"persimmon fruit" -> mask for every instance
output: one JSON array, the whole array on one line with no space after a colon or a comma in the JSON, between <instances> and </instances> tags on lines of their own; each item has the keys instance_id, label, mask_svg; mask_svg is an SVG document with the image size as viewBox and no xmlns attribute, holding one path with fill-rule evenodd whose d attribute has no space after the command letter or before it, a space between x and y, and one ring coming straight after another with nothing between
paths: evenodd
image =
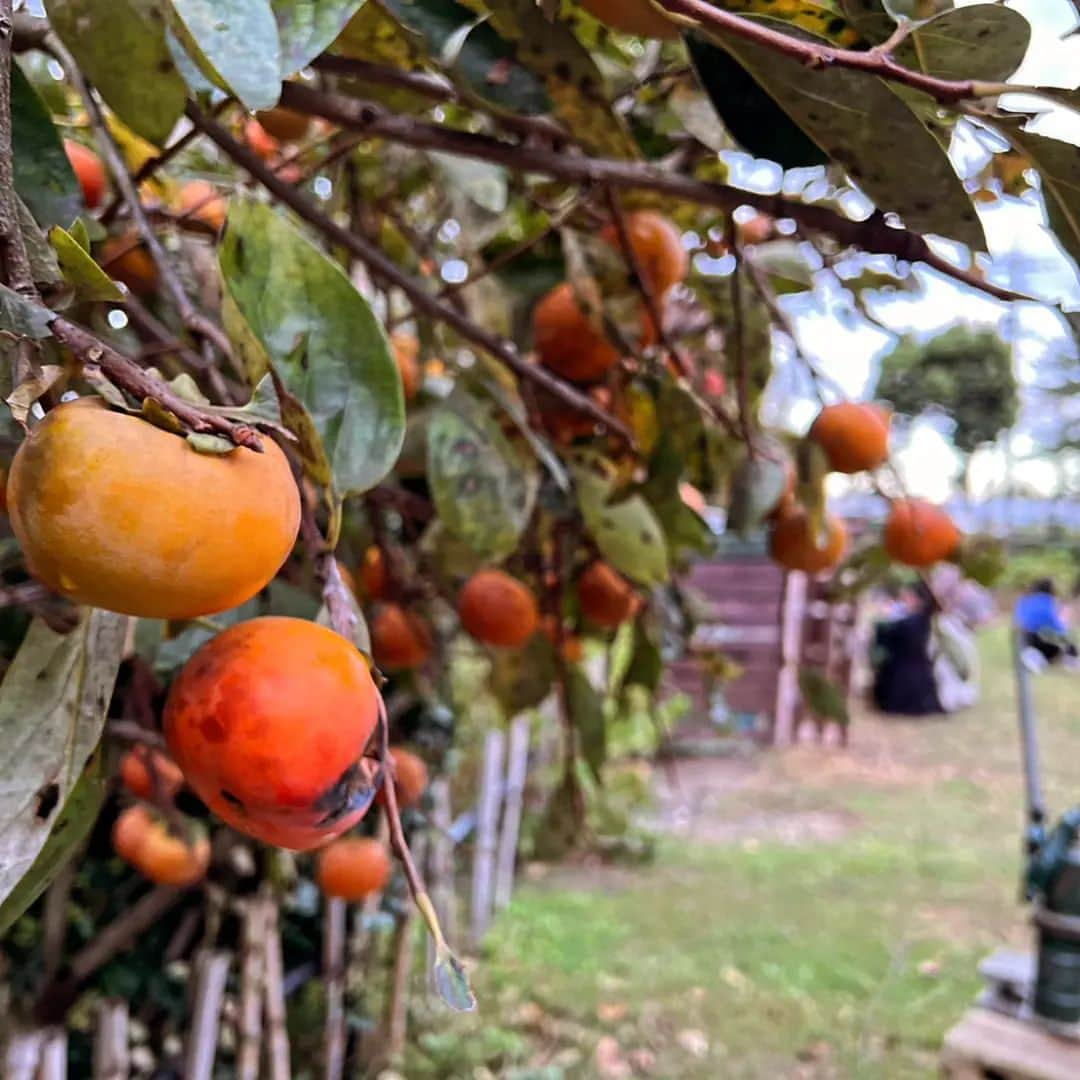
<instances>
[{"instance_id":1,"label":"persimmon fruit","mask_svg":"<svg viewBox=\"0 0 1080 1080\"><path fill-rule=\"evenodd\" d=\"M562 631L562 658L569 663L578 663L584 658L584 646L581 638L564 627ZM557 616L548 614L544 617L541 623L541 630L554 647L558 647L559 641L559 620Z\"/></svg>"},{"instance_id":2,"label":"persimmon fruit","mask_svg":"<svg viewBox=\"0 0 1080 1080\"><path fill-rule=\"evenodd\" d=\"M21 444L11 464L8 492L11 523L32 573L47 586L80 603L147 618L187 619L231 609L251 598L271 580L290 553L301 521L299 496L286 456L267 438L262 453L241 447L223 456L198 453L184 438L163 430L138 417L111 410L98 398L85 398L53 408Z\"/></svg>"},{"instance_id":3,"label":"persimmon fruit","mask_svg":"<svg viewBox=\"0 0 1080 1080\"><path fill-rule=\"evenodd\" d=\"M597 560L590 564L579 576L577 584L578 597L583 615L591 622L601 627L612 628L619 626L634 614L639 604L639 599L632 585L607 563Z\"/></svg>"},{"instance_id":4,"label":"persimmon fruit","mask_svg":"<svg viewBox=\"0 0 1080 1080\"><path fill-rule=\"evenodd\" d=\"M557 286L543 297L534 309L533 320L534 345L543 364L565 379L577 383L597 382L619 361L620 353L599 327L593 324L579 304L571 284L567 282Z\"/></svg>"},{"instance_id":5,"label":"persimmon fruit","mask_svg":"<svg viewBox=\"0 0 1080 1080\"><path fill-rule=\"evenodd\" d=\"M309 116L281 106L256 113L256 119L263 131L273 138L282 142L295 142L305 137L310 129L311 121Z\"/></svg>"},{"instance_id":6,"label":"persimmon fruit","mask_svg":"<svg viewBox=\"0 0 1080 1080\"><path fill-rule=\"evenodd\" d=\"M388 603L381 607L370 626L373 656L379 667L391 672L415 669L424 665L430 657L433 645L431 634L425 621L419 616L394 603Z\"/></svg>"},{"instance_id":7,"label":"persimmon fruit","mask_svg":"<svg viewBox=\"0 0 1080 1080\"><path fill-rule=\"evenodd\" d=\"M579 0L580 5L598 20L611 28L623 33L649 38L670 39L677 38L680 33L679 25L666 17L647 0Z\"/></svg>"},{"instance_id":8,"label":"persimmon fruit","mask_svg":"<svg viewBox=\"0 0 1080 1080\"><path fill-rule=\"evenodd\" d=\"M426 764L418 755L403 746L390 747L389 754L392 764L392 775L397 801L400 807L412 807L420 802L429 785L429 773ZM390 782L389 776L385 782Z\"/></svg>"},{"instance_id":9,"label":"persimmon fruit","mask_svg":"<svg viewBox=\"0 0 1080 1080\"><path fill-rule=\"evenodd\" d=\"M419 342L413 335L403 332L396 332L391 335L390 341L401 379L406 400L411 400L418 394L423 378L423 374L419 361Z\"/></svg>"},{"instance_id":10,"label":"persimmon fruit","mask_svg":"<svg viewBox=\"0 0 1080 1080\"><path fill-rule=\"evenodd\" d=\"M139 745L125 754L120 763L120 777L124 785L130 793L140 799L151 800L158 796L168 799L176 795L183 785L184 779L180 768L167 756L155 750Z\"/></svg>"},{"instance_id":11,"label":"persimmon fruit","mask_svg":"<svg viewBox=\"0 0 1080 1080\"><path fill-rule=\"evenodd\" d=\"M177 207L179 211L217 231L223 228L227 215L227 202L214 185L206 180L196 179L188 182L181 188L177 197Z\"/></svg>"},{"instance_id":12,"label":"persimmon fruit","mask_svg":"<svg viewBox=\"0 0 1080 1080\"><path fill-rule=\"evenodd\" d=\"M65 139L63 144L66 155L79 183L86 208L94 210L102 203L106 188L106 175L104 167L98 155L92 150L75 140Z\"/></svg>"},{"instance_id":13,"label":"persimmon fruit","mask_svg":"<svg viewBox=\"0 0 1080 1080\"><path fill-rule=\"evenodd\" d=\"M923 499L910 498L894 500L884 529L884 546L887 553L894 561L916 568L927 568L954 555L960 544L963 535L945 510Z\"/></svg>"},{"instance_id":14,"label":"persimmon fruit","mask_svg":"<svg viewBox=\"0 0 1080 1080\"><path fill-rule=\"evenodd\" d=\"M832 471L850 474L873 470L888 459L891 413L874 403L843 402L823 407L810 430L809 438L818 443L824 451Z\"/></svg>"},{"instance_id":15,"label":"persimmon fruit","mask_svg":"<svg viewBox=\"0 0 1080 1080\"><path fill-rule=\"evenodd\" d=\"M517 647L524 644L536 631L539 625L539 612L535 596L525 584L499 569L487 569L476 572L464 585L458 597L458 613L464 629L478 641L488 645L503 647Z\"/></svg>"},{"instance_id":16,"label":"persimmon fruit","mask_svg":"<svg viewBox=\"0 0 1080 1080\"><path fill-rule=\"evenodd\" d=\"M278 155L280 148L279 141L265 129L258 119L251 117L246 122L244 128L244 139L253 151L264 161L272 160Z\"/></svg>"},{"instance_id":17,"label":"persimmon fruit","mask_svg":"<svg viewBox=\"0 0 1080 1080\"><path fill-rule=\"evenodd\" d=\"M373 765L362 757L376 727L379 710L378 694L367 661L349 641L327 628L303 619L267 616L236 624L209 641L193 655L174 682L165 707L164 728L168 746L189 785L222 820L243 833L277 846L301 850L317 847L352 827L366 812L373 798Z\"/></svg>"},{"instance_id":18,"label":"persimmon fruit","mask_svg":"<svg viewBox=\"0 0 1080 1080\"><path fill-rule=\"evenodd\" d=\"M791 503L783 503L773 520L770 536L770 555L777 563L788 570L818 575L834 568L842 561L848 547L848 531L843 519L826 513L822 537L815 536L809 516L804 507Z\"/></svg>"},{"instance_id":19,"label":"persimmon fruit","mask_svg":"<svg viewBox=\"0 0 1080 1080\"><path fill-rule=\"evenodd\" d=\"M378 545L370 545L365 551L360 568L360 583L366 596L373 600L382 600L387 596L389 585L385 554Z\"/></svg>"},{"instance_id":20,"label":"persimmon fruit","mask_svg":"<svg viewBox=\"0 0 1080 1080\"><path fill-rule=\"evenodd\" d=\"M662 298L672 287L685 279L689 266L689 258L677 228L662 214L648 209L626 214L625 223L630 245L646 283L657 298ZM603 229L603 238L621 252L620 238L616 225L612 224Z\"/></svg>"},{"instance_id":21,"label":"persimmon fruit","mask_svg":"<svg viewBox=\"0 0 1080 1080\"><path fill-rule=\"evenodd\" d=\"M107 240L102 248L99 259L101 267L111 278L122 283L136 296L146 298L156 292L160 277L157 266L149 252L133 232Z\"/></svg>"},{"instance_id":22,"label":"persimmon fruit","mask_svg":"<svg viewBox=\"0 0 1080 1080\"><path fill-rule=\"evenodd\" d=\"M158 884L179 887L188 887L200 881L205 875L209 865L211 852L209 841L203 834L190 839L172 834L166 824L140 805L123 811L114 825L113 834L114 851L146 877Z\"/></svg>"},{"instance_id":23,"label":"persimmon fruit","mask_svg":"<svg viewBox=\"0 0 1080 1080\"><path fill-rule=\"evenodd\" d=\"M383 890L389 880L392 867L390 856L383 844L373 838L359 837L346 837L334 841L318 854L316 878L323 895L356 903Z\"/></svg>"}]
</instances>

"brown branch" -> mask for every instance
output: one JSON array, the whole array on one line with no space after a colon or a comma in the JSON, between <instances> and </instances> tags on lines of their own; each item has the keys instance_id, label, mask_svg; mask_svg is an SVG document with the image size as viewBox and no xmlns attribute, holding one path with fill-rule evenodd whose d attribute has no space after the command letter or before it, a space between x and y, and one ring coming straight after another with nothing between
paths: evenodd
<instances>
[{"instance_id":1,"label":"brown branch","mask_svg":"<svg viewBox=\"0 0 1080 1080\"><path fill-rule=\"evenodd\" d=\"M28 257L18 220L14 190L11 104L11 70L14 29L13 24L12 0L0 0L0 270L6 283L23 296L33 300L38 298Z\"/></svg>"},{"instance_id":2,"label":"brown branch","mask_svg":"<svg viewBox=\"0 0 1080 1080\"><path fill-rule=\"evenodd\" d=\"M338 225L309 199L279 178L249 149L238 142L222 127L189 102L186 112L190 119L237 164L248 172L271 193L334 243L341 245L377 275L384 278L404 293L418 312L449 325L465 340L489 353L522 378L532 380L571 407L585 412L632 444L633 438L626 426L597 405L587 396L538 365L530 364L507 342L484 329L428 291L423 285L402 271L382 250L369 240Z\"/></svg>"},{"instance_id":3,"label":"brown branch","mask_svg":"<svg viewBox=\"0 0 1080 1080\"><path fill-rule=\"evenodd\" d=\"M891 53L907 34L898 32L882 46L864 51L851 50L804 40L773 29L762 23L739 16L712 5L705 0L657 0L658 5L670 13L682 17L678 21L685 25L687 21L702 28L736 36L778 52L804 65L813 72L835 67L849 68L905 85L928 95L942 105L954 105L962 101L978 99L993 94L1000 84L977 80L949 81L907 68L896 62Z\"/></svg>"},{"instance_id":4,"label":"brown branch","mask_svg":"<svg viewBox=\"0 0 1080 1080\"><path fill-rule=\"evenodd\" d=\"M742 291L742 250L738 235L738 230L733 217L729 215L727 225L729 247L737 263L731 277L733 324L732 328L735 346L736 394L743 440L752 459L755 455L753 419L750 414L749 397L749 370L745 344L745 315Z\"/></svg>"},{"instance_id":5,"label":"brown branch","mask_svg":"<svg viewBox=\"0 0 1080 1080\"><path fill-rule=\"evenodd\" d=\"M82 327L58 315L50 325L54 338L73 352L87 368L97 368L113 383L139 401L153 400L176 416L181 423L192 432L220 435L238 445L259 452L263 449L260 437L252 427L237 423L223 416L205 411L174 393L163 381L139 367L131 360Z\"/></svg>"},{"instance_id":6,"label":"brown branch","mask_svg":"<svg viewBox=\"0 0 1080 1080\"><path fill-rule=\"evenodd\" d=\"M158 270L162 284L170 297L185 326L195 335L208 341L224 356L231 356L231 343L222 329L196 308L185 290L162 245L144 208L121 151L109 127L101 106L91 86L70 54L55 35L50 35L48 44L63 66L67 77L83 100L105 161L115 185L127 206L139 234Z\"/></svg>"},{"instance_id":7,"label":"brown branch","mask_svg":"<svg viewBox=\"0 0 1080 1080\"><path fill-rule=\"evenodd\" d=\"M972 272L952 265L933 252L922 235L891 225L880 210L858 222L824 206L803 203L777 195L764 195L728 185L693 179L656 164L597 158L530 145L520 145L486 135L458 130L389 112L374 103L323 93L291 81L283 86L282 103L294 110L323 117L339 125L419 149L432 150L493 162L517 172L536 173L579 185L607 185L620 190L647 190L729 211L744 204L775 218L790 218L811 229L829 234L845 244L873 253L890 255L911 262L922 262L961 282L1004 301L1031 298L985 281Z\"/></svg>"}]
</instances>

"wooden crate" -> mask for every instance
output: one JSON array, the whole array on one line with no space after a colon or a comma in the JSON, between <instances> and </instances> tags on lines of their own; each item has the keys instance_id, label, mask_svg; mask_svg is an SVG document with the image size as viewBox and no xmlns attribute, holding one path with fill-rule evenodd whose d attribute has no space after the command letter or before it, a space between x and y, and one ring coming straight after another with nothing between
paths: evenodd
<instances>
[{"instance_id":1,"label":"wooden crate","mask_svg":"<svg viewBox=\"0 0 1080 1080\"><path fill-rule=\"evenodd\" d=\"M954 1080L1080 1080L1080 1042L1055 1036L1040 1026L999 1013L976 1007L971 1009L946 1036L941 1058L943 1075Z\"/></svg>"}]
</instances>

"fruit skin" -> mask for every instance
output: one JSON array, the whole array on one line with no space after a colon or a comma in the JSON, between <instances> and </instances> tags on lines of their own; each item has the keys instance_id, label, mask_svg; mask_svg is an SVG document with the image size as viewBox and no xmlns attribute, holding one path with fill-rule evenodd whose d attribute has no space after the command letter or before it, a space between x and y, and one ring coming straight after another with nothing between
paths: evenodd
<instances>
[{"instance_id":1,"label":"fruit skin","mask_svg":"<svg viewBox=\"0 0 1080 1080\"><path fill-rule=\"evenodd\" d=\"M10 520L32 573L50 588L81 603L146 618L187 619L231 609L251 598L271 580L290 553L300 525L300 501L289 463L273 441L265 438L263 454L241 447L224 456L199 454L183 439L137 417L109 410L99 398L85 398L53 408L20 446L11 465L8 492Z\"/></svg>"},{"instance_id":2,"label":"fruit skin","mask_svg":"<svg viewBox=\"0 0 1080 1080\"><path fill-rule=\"evenodd\" d=\"M418 358L419 354L419 343L413 335L402 332L394 332L390 339L395 358L400 374L406 400L413 400L421 387L423 377Z\"/></svg>"},{"instance_id":3,"label":"fruit skin","mask_svg":"<svg viewBox=\"0 0 1080 1080\"><path fill-rule=\"evenodd\" d=\"M737 225L739 237L742 243L750 245L762 244L772 238L775 226L772 218L766 214L759 213L748 220Z\"/></svg>"},{"instance_id":4,"label":"fruit skin","mask_svg":"<svg viewBox=\"0 0 1080 1080\"><path fill-rule=\"evenodd\" d=\"M382 891L390 878L391 862L389 854L381 843L371 838L349 837L337 840L325 848L318 856L316 878L324 895L352 902L360 901L371 895Z\"/></svg>"},{"instance_id":5,"label":"fruit skin","mask_svg":"<svg viewBox=\"0 0 1080 1080\"><path fill-rule=\"evenodd\" d=\"M810 519L804 508L786 503L774 519L770 536L770 553L773 560L788 570L817 574L833 569L841 562L848 548L848 530L843 520L831 514L825 515L824 542L820 547L812 533Z\"/></svg>"},{"instance_id":6,"label":"fruit skin","mask_svg":"<svg viewBox=\"0 0 1080 1080\"><path fill-rule=\"evenodd\" d=\"M951 557L960 545L962 534L945 510L922 499L913 498L894 500L884 531L884 548L893 560L915 568L926 568Z\"/></svg>"},{"instance_id":7,"label":"fruit skin","mask_svg":"<svg viewBox=\"0 0 1080 1080\"><path fill-rule=\"evenodd\" d=\"M503 571L496 569L480 570L472 576L462 589L458 599L458 611L463 627L478 641L492 646L517 647L524 644L536 631L539 625L539 613L535 596L528 587Z\"/></svg>"},{"instance_id":8,"label":"fruit skin","mask_svg":"<svg viewBox=\"0 0 1080 1080\"><path fill-rule=\"evenodd\" d=\"M97 208L102 202L106 188L106 176L103 164L97 155L83 144L70 139L64 139L63 144L66 155L79 182L86 207L92 210Z\"/></svg>"},{"instance_id":9,"label":"fruit skin","mask_svg":"<svg viewBox=\"0 0 1080 1080\"><path fill-rule=\"evenodd\" d=\"M214 185L207 181L198 179L187 182L181 189L177 198L177 206L179 211L207 225L216 231L220 231L224 226L227 215L227 202L218 192Z\"/></svg>"},{"instance_id":10,"label":"fruit skin","mask_svg":"<svg viewBox=\"0 0 1080 1080\"><path fill-rule=\"evenodd\" d=\"M639 599L631 584L609 565L598 559L584 570L578 580L578 595L582 612L588 620L599 626L610 628L618 627L635 613L639 604Z\"/></svg>"},{"instance_id":11,"label":"fruit skin","mask_svg":"<svg viewBox=\"0 0 1080 1080\"><path fill-rule=\"evenodd\" d=\"M270 160L276 157L280 148L278 140L271 135L256 118L252 117L244 124L244 139L255 153L264 160Z\"/></svg>"},{"instance_id":12,"label":"fruit skin","mask_svg":"<svg viewBox=\"0 0 1080 1080\"><path fill-rule=\"evenodd\" d=\"M614 29L624 33L645 37L671 39L678 37L680 33L679 26L661 14L645 0L579 0L580 5L601 22Z\"/></svg>"},{"instance_id":13,"label":"fruit skin","mask_svg":"<svg viewBox=\"0 0 1080 1080\"><path fill-rule=\"evenodd\" d=\"M182 772L172 760L157 751L140 746L126 753L121 761L120 776L124 785L131 794L140 799L153 800L159 793L162 798L173 798L183 785L184 781ZM155 774L157 779L157 790L154 781Z\"/></svg>"},{"instance_id":14,"label":"fruit skin","mask_svg":"<svg viewBox=\"0 0 1080 1080\"><path fill-rule=\"evenodd\" d=\"M133 244L134 233L107 240L100 253L99 262L109 276L125 285L134 295L145 298L156 292L159 281L159 271L151 255L141 242Z\"/></svg>"},{"instance_id":15,"label":"fruit skin","mask_svg":"<svg viewBox=\"0 0 1080 1080\"><path fill-rule=\"evenodd\" d=\"M280 105L271 109L258 112L256 118L263 131L273 138L284 142L297 141L305 137L310 127L310 117Z\"/></svg>"},{"instance_id":16,"label":"fruit skin","mask_svg":"<svg viewBox=\"0 0 1080 1080\"><path fill-rule=\"evenodd\" d=\"M376 545L371 545L366 550L360 568L360 581L365 594L373 600L382 600L386 598L389 584L385 557L383 551Z\"/></svg>"},{"instance_id":17,"label":"fruit skin","mask_svg":"<svg viewBox=\"0 0 1080 1080\"><path fill-rule=\"evenodd\" d=\"M349 641L327 628L302 619L270 616L233 625L194 653L173 684L164 711L164 730L169 749L193 790L225 823L268 844L308 851L345 832L364 816L371 802L370 770L361 758L376 728L379 698L367 662Z\"/></svg>"},{"instance_id":18,"label":"fruit skin","mask_svg":"<svg viewBox=\"0 0 1080 1080\"><path fill-rule=\"evenodd\" d=\"M393 764L393 774L398 806L403 808L415 806L420 802L429 785L429 773L426 765L420 757L404 747L390 747L389 754ZM383 795L380 791L380 802Z\"/></svg>"},{"instance_id":19,"label":"fruit skin","mask_svg":"<svg viewBox=\"0 0 1080 1080\"><path fill-rule=\"evenodd\" d=\"M199 836L192 842L170 833L165 824L153 816L143 806L134 806L119 814L113 830L113 846L119 855L155 883L177 887L189 887L204 878L209 865L211 852L209 841L205 836Z\"/></svg>"},{"instance_id":20,"label":"fruit skin","mask_svg":"<svg viewBox=\"0 0 1080 1080\"><path fill-rule=\"evenodd\" d=\"M892 416L890 412L872 403L844 402L824 407L811 427L808 437L822 446L832 471L851 474L875 469L887 460L889 449L888 443Z\"/></svg>"},{"instance_id":21,"label":"fruit skin","mask_svg":"<svg viewBox=\"0 0 1080 1080\"><path fill-rule=\"evenodd\" d=\"M562 283L545 295L536 306L533 316L534 344L543 364L564 378L576 383L588 383L598 381L619 361L620 353L599 328L593 325L579 305L571 283Z\"/></svg>"},{"instance_id":22,"label":"fruit skin","mask_svg":"<svg viewBox=\"0 0 1080 1080\"><path fill-rule=\"evenodd\" d=\"M625 223L631 246L645 282L657 298L662 298L672 287L685 279L689 266L689 256L682 244L680 233L674 225L661 214L650 210L643 210L626 215ZM617 250L622 250L616 225L612 224L603 229L602 237Z\"/></svg>"},{"instance_id":23,"label":"fruit skin","mask_svg":"<svg viewBox=\"0 0 1080 1080\"><path fill-rule=\"evenodd\" d=\"M432 639L426 624L419 616L407 611L399 605L391 603L383 606L376 616L370 628L373 656L379 667L389 671L397 671L413 669L423 666L430 657L432 649Z\"/></svg>"}]
</instances>

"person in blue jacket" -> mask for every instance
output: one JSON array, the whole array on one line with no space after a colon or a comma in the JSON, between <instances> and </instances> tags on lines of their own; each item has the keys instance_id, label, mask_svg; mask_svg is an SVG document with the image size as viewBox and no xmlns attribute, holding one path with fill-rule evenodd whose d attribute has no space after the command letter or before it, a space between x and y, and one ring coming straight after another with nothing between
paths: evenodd
<instances>
[{"instance_id":1,"label":"person in blue jacket","mask_svg":"<svg viewBox=\"0 0 1080 1080\"><path fill-rule=\"evenodd\" d=\"M1042 579L1020 598L1015 609L1015 622L1021 637L1021 659L1029 669L1037 672L1046 668L1049 664L1064 659L1075 662L1078 650L1070 638L1055 592L1053 583L1048 579Z\"/></svg>"}]
</instances>

